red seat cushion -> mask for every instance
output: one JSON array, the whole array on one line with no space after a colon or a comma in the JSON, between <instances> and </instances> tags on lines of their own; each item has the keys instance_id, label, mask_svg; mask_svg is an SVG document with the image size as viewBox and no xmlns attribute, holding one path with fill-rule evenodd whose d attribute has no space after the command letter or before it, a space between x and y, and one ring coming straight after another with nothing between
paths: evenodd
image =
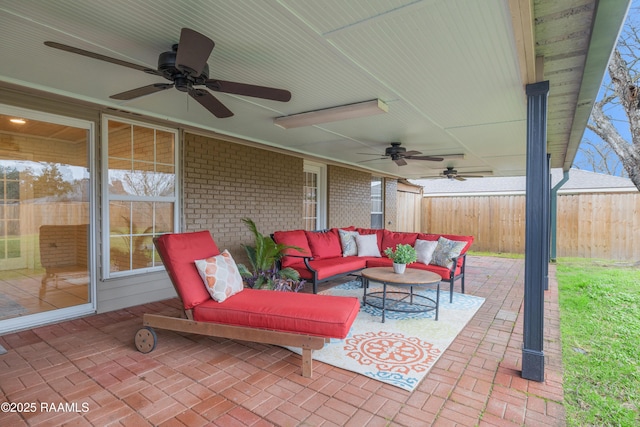
<instances>
[{"instance_id":1,"label":"red seat cushion","mask_svg":"<svg viewBox=\"0 0 640 427\"><path fill-rule=\"evenodd\" d=\"M395 232L389 231L385 229L383 233L382 241L381 246L381 252L390 247L395 249L398 244L408 244L414 247L418 233L400 232Z\"/></svg>"},{"instance_id":2,"label":"red seat cushion","mask_svg":"<svg viewBox=\"0 0 640 427\"><path fill-rule=\"evenodd\" d=\"M209 231L199 231L201 232L167 234L161 235L155 241L155 245L163 261L165 267L186 310L212 298L205 287L196 267L194 260L209 258L221 254Z\"/></svg>"},{"instance_id":3,"label":"red seat cushion","mask_svg":"<svg viewBox=\"0 0 640 427\"><path fill-rule=\"evenodd\" d=\"M320 232L306 231L306 235L312 255L316 259L331 258L342 257L342 249L339 236L337 229L331 229L331 230Z\"/></svg>"},{"instance_id":4,"label":"red seat cushion","mask_svg":"<svg viewBox=\"0 0 640 427\"><path fill-rule=\"evenodd\" d=\"M329 277L365 268L367 257L348 256L350 257L343 257L315 260L309 261L309 263L313 269L318 271L318 280L322 280ZM303 262L291 265L291 267L300 273L300 277L308 280L312 279L312 275Z\"/></svg>"},{"instance_id":5,"label":"red seat cushion","mask_svg":"<svg viewBox=\"0 0 640 427\"><path fill-rule=\"evenodd\" d=\"M387 257L375 258L371 257L373 258L368 259L366 265L367 268L382 267L392 267L393 263L393 261Z\"/></svg>"},{"instance_id":6,"label":"red seat cushion","mask_svg":"<svg viewBox=\"0 0 640 427\"><path fill-rule=\"evenodd\" d=\"M194 320L198 321L220 323L228 325L242 326L334 338L345 338L360 309L360 304L358 298L300 293L245 289L244 291L229 298L222 303L211 300L197 306L193 310Z\"/></svg>"},{"instance_id":7,"label":"red seat cushion","mask_svg":"<svg viewBox=\"0 0 640 427\"><path fill-rule=\"evenodd\" d=\"M450 271L448 268L431 264L426 265L426 264L417 263L413 263L407 267L421 269L430 271L440 275L443 279L448 280L451 276ZM458 266L456 274L459 274L460 270Z\"/></svg>"},{"instance_id":8,"label":"red seat cushion","mask_svg":"<svg viewBox=\"0 0 640 427\"><path fill-rule=\"evenodd\" d=\"M300 256L311 256L311 250L306 235L305 230L293 230L289 231L275 231L273 235L275 243L291 246L301 247L302 252L294 249L287 249L283 252L285 255L281 260L282 267L285 268L301 261ZM287 255L295 255L299 257L285 256Z\"/></svg>"}]
</instances>

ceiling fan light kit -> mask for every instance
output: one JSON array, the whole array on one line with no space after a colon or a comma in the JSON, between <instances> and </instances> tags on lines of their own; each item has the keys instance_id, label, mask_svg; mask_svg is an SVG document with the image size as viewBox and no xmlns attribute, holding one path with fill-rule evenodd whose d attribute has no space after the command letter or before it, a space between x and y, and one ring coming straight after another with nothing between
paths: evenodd
<instances>
[{"instance_id":1,"label":"ceiling fan light kit","mask_svg":"<svg viewBox=\"0 0 640 427\"><path fill-rule=\"evenodd\" d=\"M51 41L43 42L46 46L140 71L153 75L163 77L172 83L156 83L116 94L109 98L120 100L129 100L173 88L186 93L219 119L234 116L232 112L220 101L207 90L194 87L201 85L212 91L285 102L290 101L291 93L286 90L214 79L209 79L209 69L207 61L215 45L213 41L204 35L188 28L182 28L179 43L174 45L171 51L160 53L157 70L85 50Z\"/></svg>"},{"instance_id":2,"label":"ceiling fan light kit","mask_svg":"<svg viewBox=\"0 0 640 427\"><path fill-rule=\"evenodd\" d=\"M292 115L279 117L274 119L274 124L284 129L303 127L351 119L371 116L388 112L388 105L379 99L375 99L368 101L306 112Z\"/></svg>"}]
</instances>

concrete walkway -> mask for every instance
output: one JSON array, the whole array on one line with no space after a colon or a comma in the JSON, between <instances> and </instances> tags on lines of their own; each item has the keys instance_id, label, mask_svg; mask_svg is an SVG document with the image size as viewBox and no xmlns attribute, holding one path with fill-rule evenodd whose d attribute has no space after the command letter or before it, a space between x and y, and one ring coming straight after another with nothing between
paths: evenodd
<instances>
[{"instance_id":1,"label":"concrete walkway","mask_svg":"<svg viewBox=\"0 0 640 427\"><path fill-rule=\"evenodd\" d=\"M131 426L155 425L172 426L431 426L565 426L558 303L555 268L551 266L550 290L545 293L545 381L541 383L521 379L522 315L524 260L469 256L467 271L467 293L487 298L485 303L413 393L319 362L314 363L313 379L301 377L299 356L279 347L157 330L159 347L147 355L136 352L132 338L140 326L142 313L177 313L179 306L176 299L88 317L0 337L0 344L9 351L0 357L0 401L5 402L0 413L0 426L116 425Z\"/></svg>"}]
</instances>

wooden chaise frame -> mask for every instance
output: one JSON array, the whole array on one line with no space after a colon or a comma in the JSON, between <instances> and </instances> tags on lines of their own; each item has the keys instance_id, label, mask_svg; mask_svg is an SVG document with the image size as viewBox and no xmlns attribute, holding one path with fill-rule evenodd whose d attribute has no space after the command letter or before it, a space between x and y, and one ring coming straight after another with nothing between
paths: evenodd
<instances>
[{"instance_id":1,"label":"wooden chaise frame","mask_svg":"<svg viewBox=\"0 0 640 427\"><path fill-rule=\"evenodd\" d=\"M313 375L312 352L323 348L331 338L311 335L277 331L250 327L234 326L217 323L203 322L193 320L192 310L183 310L185 318L154 314L143 314L143 327L136 332L134 340L136 348L143 353L148 353L155 349L157 338L153 328L217 337L282 346L302 348L302 376L308 378ZM167 269L171 281L182 303L179 289L174 280L172 272Z\"/></svg>"}]
</instances>

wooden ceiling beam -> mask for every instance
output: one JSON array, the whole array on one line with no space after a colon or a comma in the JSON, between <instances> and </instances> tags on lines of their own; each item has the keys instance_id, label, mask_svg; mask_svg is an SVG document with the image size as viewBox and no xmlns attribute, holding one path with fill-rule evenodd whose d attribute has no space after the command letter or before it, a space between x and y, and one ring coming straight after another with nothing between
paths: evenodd
<instances>
[{"instance_id":1,"label":"wooden ceiling beam","mask_svg":"<svg viewBox=\"0 0 640 427\"><path fill-rule=\"evenodd\" d=\"M515 42L521 77L523 85L534 83L539 81L543 78L540 63L540 59L536 58L535 43L534 18L533 1L529 0L510 0L508 2L511 15Z\"/></svg>"}]
</instances>

